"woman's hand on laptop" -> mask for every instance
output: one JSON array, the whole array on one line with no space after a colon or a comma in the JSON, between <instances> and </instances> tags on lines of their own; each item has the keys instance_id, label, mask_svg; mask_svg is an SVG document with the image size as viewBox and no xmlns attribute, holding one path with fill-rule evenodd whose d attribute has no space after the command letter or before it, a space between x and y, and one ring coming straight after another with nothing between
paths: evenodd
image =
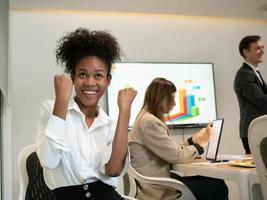
<instances>
[{"instance_id":1,"label":"woman's hand on laptop","mask_svg":"<svg viewBox=\"0 0 267 200\"><path fill-rule=\"evenodd\" d=\"M192 139L194 143L198 143L200 146L205 147L208 143L213 134L213 131L211 127L211 123L209 123L206 127L201 129L199 132L195 133L192 137Z\"/></svg>"}]
</instances>

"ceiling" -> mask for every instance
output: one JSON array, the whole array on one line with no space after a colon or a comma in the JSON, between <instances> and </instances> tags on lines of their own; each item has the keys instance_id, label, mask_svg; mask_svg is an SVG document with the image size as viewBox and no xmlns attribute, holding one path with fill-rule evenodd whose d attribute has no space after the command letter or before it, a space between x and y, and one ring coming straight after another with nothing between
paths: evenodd
<instances>
[{"instance_id":1,"label":"ceiling","mask_svg":"<svg viewBox=\"0 0 267 200\"><path fill-rule=\"evenodd\" d=\"M70 10L97 11L120 12L148 13L181 15L200 16L207 16L239 18L267 20L267 0L9 0L10 8L13 9L59 9Z\"/></svg>"}]
</instances>

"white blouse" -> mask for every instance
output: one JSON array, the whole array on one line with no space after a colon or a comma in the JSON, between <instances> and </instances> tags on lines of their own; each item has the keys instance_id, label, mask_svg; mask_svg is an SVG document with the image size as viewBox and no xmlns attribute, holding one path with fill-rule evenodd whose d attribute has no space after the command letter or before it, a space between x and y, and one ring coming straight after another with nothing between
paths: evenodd
<instances>
[{"instance_id":1,"label":"white blouse","mask_svg":"<svg viewBox=\"0 0 267 200\"><path fill-rule=\"evenodd\" d=\"M112 148L112 143L115 133L115 128L113 123L102 109L98 109L98 115L94 120L90 128L86 125L85 116L80 110L74 99L71 99L69 103L68 113L65 121L57 116L52 115L54 105L54 101L45 101L42 106L41 113L41 117L36 140L37 152L40 162L44 169L44 178L47 185L51 190L60 187L88 183L100 180L109 185L116 187L118 179L118 177L111 177L105 174L105 165L110 159ZM129 163L129 156L127 156L123 172L125 173Z\"/></svg>"}]
</instances>

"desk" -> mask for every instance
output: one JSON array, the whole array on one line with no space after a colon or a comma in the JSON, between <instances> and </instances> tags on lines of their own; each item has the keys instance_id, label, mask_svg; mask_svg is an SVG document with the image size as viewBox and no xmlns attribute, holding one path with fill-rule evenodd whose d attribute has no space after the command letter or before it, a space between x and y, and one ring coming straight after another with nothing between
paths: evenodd
<instances>
[{"instance_id":1,"label":"desk","mask_svg":"<svg viewBox=\"0 0 267 200\"><path fill-rule=\"evenodd\" d=\"M259 199L257 194L253 194L252 189L252 188L254 184L258 184L259 186L259 181L257 173L255 168L247 168L232 166L230 164L224 163L202 163L200 159L198 161L198 158L195 162L188 164L179 164L173 165L173 170L186 176L186 175L190 176L191 175L198 175L227 180L236 182L239 188L239 192L240 200L244 200ZM253 197L253 195L255 196L257 197Z\"/></svg>"}]
</instances>

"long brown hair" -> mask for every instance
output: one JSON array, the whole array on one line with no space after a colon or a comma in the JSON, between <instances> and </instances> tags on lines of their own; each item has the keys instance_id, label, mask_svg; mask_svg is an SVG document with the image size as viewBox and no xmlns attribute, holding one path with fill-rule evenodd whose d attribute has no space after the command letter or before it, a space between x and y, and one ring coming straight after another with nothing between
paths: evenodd
<instances>
[{"instance_id":1,"label":"long brown hair","mask_svg":"<svg viewBox=\"0 0 267 200\"><path fill-rule=\"evenodd\" d=\"M163 105L167 103L167 108L170 109L173 103L173 98L172 93L176 92L176 88L174 84L170 81L164 78L155 78L150 84L146 90L145 96L142 108L143 109L145 108L147 111L154 115L158 118L163 121L164 113L164 109Z\"/></svg>"}]
</instances>

